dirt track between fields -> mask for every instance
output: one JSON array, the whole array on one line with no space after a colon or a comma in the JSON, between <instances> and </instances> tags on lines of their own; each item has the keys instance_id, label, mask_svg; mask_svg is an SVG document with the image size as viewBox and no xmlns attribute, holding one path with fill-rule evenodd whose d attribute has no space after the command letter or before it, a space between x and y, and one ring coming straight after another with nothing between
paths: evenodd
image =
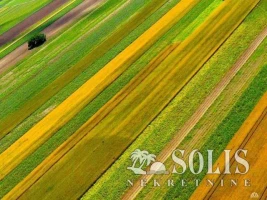
<instances>
[{"instance_id":1,"label":"dirt track between fields","mask_svg":"<svg viewBox=\"0 0 267 200\"><path fill-rule=\"evenodd\" d=\"M68 1L69 0L55 0L50 3L21 22L13 27L9 30L0 36L0 47L5 44L11 41L17 36L24 31L37 22L42 19L46 16L51 13L62 5Z\"/></svg>"},{"instance_id":2,"label":"dirt track between fields","mask_svg":"<svg viewBox=\"0 0 267 200\"><path fill-rule=\"evenodd\" d=\"M197 124L211 106L220 95L226 87L235 76L237 73L243 66L258 47L267 36L267 26L257 37L245 52L241 56L233 66L226 74L224 77L217 85L210 94L199 107L189 120L188 120L180 130L180 131L176 133L173 139L168 143L160 154L157 158L157 160L163 163L167 160L173 151L180 145L183 140ZM154 175L142 175L139 180L137 180L131 188L127 191L123 197L124 200L134 199L137 195L143 188L139 183L141 179L146 179L147 183Z\"/></svg>"},{"instance_id":3,"label":"dirt track between fields","mask_svg":"<svg viewBox=\"0 0 267 200\"><path fill-rule=\"evenodd\" d=\"M87 14L96 6L101 2L104 0L85 0L85 1L69 12L61 18L56 21L41 32L45 33L48 39L54 36L60 31L68 26L75 21L79 20L81 18ZM28 47L26 43L25 43L0 60L0 74L24 58L29 54L32 52L28 50Z\"/></svg>"},{"instance_id":4,"label":"dirt track between fields","mask_svg":"<svg viewBox=\"0 0 267 200\"><path fill-rule=\"evenodd\" d=\"M258 196L263 198L260 199L266 199L266 192L265 194L266 186L266 168L264 168L264 163L266 163L266 156L267 149L266 142L266 138L264 134L267 126L267 106L266 108L267 92L265 94L255 107L254 109L229 143L226 148L232 150L230 157L230 170L231 174L207 174L203 180L209 179L214 181L214 187L207 187L207 183L204 181L202 181L198 187L190 198L190 200L197 199L219 199L217 198L226 199L249 199L250 195L256 192ZM239 149L246 149L248 152L246 159L250 165L249 171L245 174L235 174L234 172L237 164L234 157L234 153ZM228 179L237 180L251 180L251 187L245 187L240 184L234 187L229 184L225 184L224 187L219 187L221 180L230 180ZM224 153L222 153L216 162L213 166L218 166L220 163L224 163ZM225 169L224 165L221 169Z\"/></svg>"}]
</instances>

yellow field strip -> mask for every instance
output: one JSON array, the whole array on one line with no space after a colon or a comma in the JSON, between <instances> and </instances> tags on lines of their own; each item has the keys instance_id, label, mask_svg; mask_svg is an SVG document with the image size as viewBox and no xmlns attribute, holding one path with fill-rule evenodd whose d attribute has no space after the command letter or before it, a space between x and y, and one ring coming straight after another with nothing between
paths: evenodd
<instances>
[{"instance_id":1,"label":"yellow field strip","mask_svg":"<svg viewBox=\"0 0 267 200\"><path fill-rule=\"evenodd\" d=\"M35 29L43 24L59 13L63 10L71 5L77 1L75 0L71 0L71 1L61 7L55 11L50 15L46 18L42 20L34 25L28 30L24 33L18 38L2 49L1 48L0 53L4 52L4 51L17 42L27 35Z\"/></svg>"},{"instance_id":2,"label":"yellow field strip","mask_svg":"<svg viewBox=\"0 0 267 200\"><path fill-rule=\"evenodd\" d=\"M36 168L22 181L3 198L5 199L17 199L28 189L44 174L61 158L76 144L88 133L83 131L83 127L81 127L78 132L74 134L69 138L67 142L60 146L57 150L47 157L43 163ZM88 121L92 129L95 126L117 105L139 84L167 57L179 44L175 44L168 47L159 54L156 58L152 60L150 64L136 76L133 80L116 95L115 101L111 101L106 104L102 107L98 113L98 115L95 115Z\"/></svg>"},{"instance_id":3,"label":"yellow field strip","mask_svg":"<svg viewBox=\"0 0 267 200\"><path fill-rule=\"evenodd\" d=\"M205 62L222 43L219 39L225 40L230 36L228 31L233 30L241 23L246 15L253 9L257 2L252 1L248 2L247 1L247 5L243 5L243 12L239 8L241 1L228 1L221 5L198 30L194 33L196 38L201 36L199 35L203 35L206 37L200 41L193 43L198 48L193 48L187 52L186 59L179 63L178 66L185 66L175 75L183 79L186 74L195 73L196 71L190 72L190 67L198 64L200 66L205 63ZM129 189L123 198L124 199L134 199L137 194L143 189L137 182L134 186ZM169 154L160 155L157 159L164 163L169 156ZM148 182L154 175L145 175L140 178L145 178ZM183 46L183 42L179 47L179 48ZM198 66L194 71L199 69ZM208 49L212 47L212 50ZM191 58L194 58L193 62ZM189 74L187 78L190 78ZM165 86L166 88L171 86ZM187 68L184 67L187 66ZM175 84L175 82L172 83Z\"/></svg>"},{"instance_id":4,"label":"yellow field strip","mask_svg":"<svg viewBox=\"0 0 267 200\"><path fill-rule=\"evenodd\" d=\"M230 167L231 165L230 171L234 174L236 164L234 158L235 152L239 149L244 149L248 150L246 159L250 165L250 169L247 174L243 175L242 174L220 175L219 174L213 175L206 175L195 192L193 194L190 199L192 200L199 199L216 199L219 197L222 199L249 199L251 194L256 191L259 196L262 196L267 185L266 181L267 177L267 171L266 164L267 160L266 156L267 150L267 140L266 136L267 124L267 92L265 94L248 117L241 127L227 146L226 149L231 150L230 157ZM227 180L234 179L239 180L239 186L231 187L229 183L225 183L224 187L219 186L221 179ZM218 165L223 173L225 167L220 165L225 163L225 156L223 152L216 162L215 161L214 168ZM247 179L251 180L251 187L245 187L243 180ZM213 180L215 184L213 187L207 185L206 179Z\"/></svg>"},{"instance_id":5,"label":"yellow field strip","mask_svg":"<svg viewBox=\"0 0 267 200\"><path fill-rule=\"evenodd\" d=\"M22 160L33 152L56 132L81 110L102 91L120 75L126 70L127 64L133 61L143 54L145 49L151 45L156 41L171 27L178 21L195 5L200 1L198 0L186 0L179 3L165 15L142 35L109 63L83 85L61 104L12 145L4 152L0 156L0 180L2 179L19 164Z\"/></svg>"},{"instance_id":6,"label":"yellow field strip","mask_svg":"<svg viewBox=\"0 0 267 200\"><path fill-rule=\"evenodd\" d=\"M213 54L243 20L248 13L253 9L257 2L252 0L248 1L244 4L241 0L236 1L228 1L223 3L211 17L196 31L185 41L178 46L168 57L110 112L106 113L106 117L98 123L92 127L92 119L82 126L74 135L81 133L86 134L70 151L53 166L26 191L19 197L22 199L40 198L45 196L45 199L54 198L76 198L84 192L118 157L134 140L142 131L158 114L184 86ZM73 138L69 138L62 146L72 143ZM46 168L45 164L41 163L38 169L42 170ZM101 110L95 114L96 118L106 110ZM109 103L113 104L118 96L116 95ZM74 183L79 182L79 184Z\"/></svg>"}]
</instances>

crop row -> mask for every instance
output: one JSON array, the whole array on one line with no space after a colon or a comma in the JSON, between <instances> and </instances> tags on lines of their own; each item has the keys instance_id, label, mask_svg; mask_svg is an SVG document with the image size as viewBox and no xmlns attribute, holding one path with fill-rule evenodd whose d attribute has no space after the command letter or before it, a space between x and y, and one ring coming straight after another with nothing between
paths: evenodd
<instances>
[{"instance_id":1,"label":"crop row","mask_svg":"<svg viewBox=\"0 0 267 200\"><path fill-rule=\"evenodd\" d=\"M261 197L263 193L265 188L264 183L265 183L264 179L259 178L259 173L257 176L253 176L253 180L254 184L250 190L244 187L242 192L240 192L240 187L237 195L237 188L233 188L229 190L230 185L226 184L223 189L218 187L218 182L222 179L231 179L232 176L237 180L244 179L251 178L251 174L255 168L260 168L263 164L264 158L262 157L267 150L264 146L264 131L267 127L267 94L266 92L238 131L236 132L234 136L225 149L227 150L231 150L229 157L230 159L230 166L229 170L232 174L224 176L224 174L212 174L206 175L203 180L209 179L214 181L215 187L212 188L206 187L205 181L203 181L197 189L190 198L194 199L197 197L202 199L207 198L214 198L219 196L226 199L225 194L228 189L227 195L231 195L231 197L238 199L244 199L249 197L252 191L256 191ZM234 175L236 163L234 158L235 152L239 149L244 149L248 151L246 158L246 160L250 165L246 175L242 175L238 174ZM219 165L223 170L225 167L225 165L220 166L220 162L221 163L225 163L225 155L223 152L215 163L214 168ZM255 161L255 154L258 154ZM265 176L263 171L261 176Z\"/></svg>"},{"instance_id":2,"label":"crop row","mask_svg":"<svg viewBox=\"0 0 267 200\"><path fill-rule=\"evenodd\" d=\"M91 50L88 55L84 56L82 55L83 53L79 51L75 53L69 49L67 55L62 55L60 60L53 61L52 65L47 64L50 66L36 76L25 85L17 90L1 102L0 107L4 110L0 115L2 119L0 123L1 130L0 139L15 127L42 105L48 100L56 94L64 87L68 84L98 59L110 50L115 45L134 29L152 13L160 7L165 2L161 1L161 3L156 6L151 6L154 8L146 11L145 13L145 9L148 5L143 8L143 12L139 12L128 20L129 21L114 31L103 41L103 37L96 31L94 31L95 36L100 38L90 42L96 43L93 49L89 48ZM75 54L79 54L75 60L82 56L83 57L77 64L73 65L73 57ZM86 41L82 41L80 46L84 47ZM69 63L66 65L62 65L62 62ZM128 9L127 16L130 13ZM95 39L91 37L90 40ZM72 54L72 56L68 55Z\"/></svg>"},{"instance_id":3,"label":"crop row","mask_svg":"<svg viewBox=\"0 0 267 200\"><path fill-rule=\"evenodd\" d=\"M126 183L128 179L133 180L137 178L125 169L130 165L129 155L134 149L139 148L149 150L149 152L158 153L173 136L176 132L198 106L211 89L216 85L217 81L221 79L222 75L229 69L238 57L248 46L262 29L266 25L266 20L262 17L266 14L262 11L263 2L250 14L246 20L228 40L197 75L161 114L142 134L138 139L116 162L99 181L88 193L85 197L85 199L89 198L97 199L101 198L116 199L120 198L123 192L127 187ZM162 196L166 193L161 190L151 187L143 189L148 192L150 197ZM236 40L245 35L243 40L236 43ZM190 134L190 137L186 138L189 142L192 137ZM247 72L252 68L247 66ZM199 85L206 86L200 88ZM165 190L171 190L173 189L167 188ZM215 108L213 109L216 111L219 109ZM172 195L176 195L174 191ZM255 30L252 32L249 30ZM243 80L242 78L238 80Z\"/></svg>"},{"instance_id":4,"label":"crop row","mask_svg":"<svg viewBox=\"0 0 267 200\"><path fill-rule=\"evenodd\" d=\"M31 2L23 1L13 1L12 3L8 3L3 6L3 8L1 5L0 14L1 21L0 26L0 35L1 35L5 32L10 29L17 24L22 21L29 16L51 2L53 1L49 0L45 0L43 1L29 1Z\"/></svg>"},{"instance_id":5,"label":"crop row","mask_svg":"<svg viewBox=\"0 0 267 200\"><path fill-rule=\"evenodd\" d=\"M80 112L78 116L73 119L67 126L65 126L57 133L51 138L40 148L32 155L21 163L4 181L3 186L7 185L9 189L25 176L32 170L44 159L48 156L50 152L63 142L65 140L76 130L91 116L100 108L126 84L131 78L135 76L137 72L141 69L162 49L168 44L171 45L172 39L183 30L199 15L205 7L213 1L207 0L206 1L202 1L195 7L172 28L147 52L117 80L97 97L97 98L84 109ZM149 19L150 23L148 22L141 26L129 35L129 38L132 38L136 31L140 32L143 28L145 31L145 24L147 26L159 17L161 13L165 12L173 6L177 1L172 1L158 11L154 14ZM31 117L32 119L26 121L35 121L42 116L40 112ZM1 142L5 147L8 143L12 143L9 136ZM23 128L32 126L28 123L25 127L25 122L20 129L20 136L22 133L22 128ZM46 104L46 108L42 108L43 111L51 106L54 101L50 101L50 104ZM62 99L62 95L65 96L61 93L56 96L58 96ZM126 40L123 41L124 45L127 45ZM77 85L77 83L72 83L73 86ZM63 90L67 91L70 89L66 88ZM85 73L83 78L86 79ZM118 46L116 51L119 51ZM88 73L91 72L87 69ZM104 56L108 58L108 55ZM96 65L100 65L98 62ZM11 134L14 136L14 133Z\"/></svg>"},{"instance_id":6,"label":"crop row","mask_svg":"<svg viewBox=\"0 0 267 200\"><path fill-rule=\"evenodd\" d=\"M14 50L24 44L33 36L41 32L47 27L63 16L84 1L80 0L74 0L66 3L51 13L35 24L34 24L22 33L12 41L7 43L0 48L0 58L4 58L6 56ZM4 73L9 71L9 69L8 69L4 71ZM37 49L36 48L33 52L37 51ZM1 77L3 73L1 71Z\"/></svg>"},{"instance_id":7,"label":"crop row","mask_svg":"<svg viewBox=\"0 0 267 200\"><path fill-rule=\"evenodd\" d=\"M4 161L2 166L4 171L1 172L2 178L9 172L24 158L50 137L56 131L74 116L97 95L123 72L137 58L166 32L175 22L175 20L179 20L193 5L188 3L183 8L179 7L175 7L148 30L114 59L103 68L94 76L90 79L55 109L23 136L4 152L0 156L0 160ZM4 156L8 154L8 158ZM20 155L20 159L16 156ZM25 143L21 141L28 141ZM16 157L16 160L12 159Z\"/></svg>"},{"instance_id":8,"label":"crop row","mask_svg":"<svg viewBox=\"0 0 267 200\"><path fill-rule=\"evenodd\" d=\"M240 1L224 3L206 22L185 41L178 46L156 69L116 106L116 100L120 94L116 95L108 104L111 108L114 103L115 108L105 116L101 123L97 123L100 116L105 115L102 111L98 113L64 144L73 142L73 137L82 131L88 134L81 140L43 176L28 190L24 193L22 197L27 198L33 196L43 195L42 192L46 192L47 198L50 195L62 195L62 190L70 192L64 195L75 197L83 192L84 188L93 183L98 176L103 172L139 134L148 124L180 90L186 82L190 80L195 73L239 24L242 20L254 6L256 2L248 2L242 9L236 10L240 5ZM72 184L74 180L79 180L82 186L77 186ZM214 40L207 42L212 35L218 36ZM72 173L67 176L61 176L71 169ZM45 187L54 188L48 192ZM194 53L194 61L189 57ZM96 125L92 124L92 120L96 120ZM81 164L78 166L74 166L76 162ZM39 188L37 194L35 188ZM94 176L90 173L94 171ZM151 86L148 89L147 85Z\"/></svg>"}]
</instances>

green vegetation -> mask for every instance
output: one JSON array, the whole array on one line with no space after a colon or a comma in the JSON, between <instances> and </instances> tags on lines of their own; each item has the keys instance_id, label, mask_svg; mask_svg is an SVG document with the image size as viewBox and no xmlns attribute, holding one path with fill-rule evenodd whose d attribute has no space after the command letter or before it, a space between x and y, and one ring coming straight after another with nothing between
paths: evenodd
<instances>
[{"instance_id":1,"label":"green vegetation","mask_svg":"<svg viewBox=\"0 0 267 200\"><path fill-rule=\"evenodd\" d=\"M31 38L30 39L28 42L28 46L29 50L30 50L36 47L40 46L44 43L46 42L46 35L44 34L40 34L36 35Z\"/></svg>"},{"instance_id":2,"label":"green vegetation","mask_svg":"<svg viewBox=\"0 0 267 200\"><path fill-rule=\"evenodd\" d=\"M213 155L214 157L214 163L223 151L234 135L248 116L263 95L267 90L266 86L267 78L267 64L262 69L260 73L256 76L254 80L249 87L243 94L234 107L228 115L216 129L211 136L205 143L201 148L200 151L203 152L207 151L207 149L216 149ZM173 199L171 198L180 199L188 199L195 189L191 182L187 187L181 188L183 187L175 187L168 191L164 199ZM200 174L193 177L200 180L205 176L206 172L205 170ZM192 178L192 174L188 172L183 175L183 179L188 179ZM181 181L181 176L175 181ZM203 155L206 160L208 155Z\"/></svg>"},{"instance_id":3,"label":"green vegetation","mask_svg":"<svg viewBox=\"0 0 267 200\"><path fill-rule=\"evenodd\" d=\"M250 104L252 105L248 107L241 107L242 111L240 114L239 118L245 119L264 92L267 91L266 84L264 84L266 72L267 56L264 52L266 51L267 38L265 40L251 57L245 65L234 78L231 82L215 102L209 109L207 113L204 115L200 121L183 141L181 145L177 148L184 149L189 152L193 149L201 149L201 152L208 152L202 145L210 143L212 145L211 141L217 141L213 148L218 155L219 156L222 150L218 150L215 148L218 144L223 146L228 144L223 135L219 136L215 140L213 135L217 135L219 129L231 113L233 113L233 108L237 106L239 101L243 98L247 90L252 90L251 81L257 82L258 91L252 96L256 99L245 99L250 103L246 103L246 106ZM142 191L138 198L143 198L148 195L152 195L168 198L168 193L181 197L178 199L186 199L184 195L179 196L181 192L173 191L173 188L163 187L158 190L149 186L149 187ZM176 184L183 178L190 180L197 178L202 179L189 173L185 176L179 176L173 175L172 177ZM173 160L169 159L165 163L169 169L173 164ZM195 187L189 186L188 190L191 190L188 195L189 195L194 191ZM240 121L235 127L238 129L238 125L244 121ZM201 140L196 140L200 134L201 136ZM229 142L235 132L232 132ZM256 89L255 84L252 89ZM246 114L243 116L244 110ZM231 126L231 131L234 126ZM224 133L221 130L220 133ZM213 160L215 163L216 159Z\"/></svg>"},{"instance_id":4,"label":"green vegetation","mask_svg":"<svg viewBox=\"0 0 267 200\"><path fill-rule=\"evenodd\" d=\"M119 199L128 188L127 179L135 180L139 178L126 168L131 165L130 154L137 148L158 155L199 106L202 102L244 51L266 25L267 0L262 0L241 24L241 20L256 1L248 0L246 4L240 0L233 0L225 2L221 0L201 0L177 22L163 35L156 36L137 53L126 61L120 63L116 73L124 72L115 78L103 78L100 87L93 87L96 92L84 99L77 109L71 107L72 116L63 120L57 130L52 129L59 126L51 126L52 132L32 131L28 139L24 143L19 140L41 120L89 80L104 67L180 1L181 0L121 0L107 0L90 13L39 48L32 50L31 54L0 76L0 160L3 164L0 168L0 180L0 199L9 192L14 199L21 195L21 199L56 198L77 198L87 190L83 199ZM189 149L197 148L204 152L208 149L216 149L215 156L217 158L248 115L263 93L267 91L267 56L266 52L267 38L265 40L181 144L179 148ZM188 199L196 188L191 184L187 187L181 188L179 182L183 179L203 179L204 172L197 177L187 172L182 176L172 177L178 186L173 188L168 187L152 188L151 183L138 194L137 199ZM50 23L83 1L78 0L6 49L0 47L0 56L6 54L38 33ZM0 18L3 11L1 6L10 6L26 0L0 0ZM165 164L169 170L172 163L169 158ZM8 148L14 143L19 148ZM5 160L8 156L14 163ZM80 100L73 98L75 104ZM31 142L38 138L36 143Z\"/></svg>"},{"instance_id":5,"label":"green vegetation","mask_svg":"<svg viewBox=\"0 0 267 200\"><path fill-rule=\"evenodd\" d=\"M14 1L6 2L0 2L0 16L1 20L0 25L0 35L1 35L8 30L34 13L43 7L53 1L51 0L45 0L41 1L35 0L12 0Z\"/></svg>"},{"instance_id":6,"label":"green vegetation","mask_svg":"<svg viewBox=\"0 0 267 200\"><path fill-rule=\"evenodd\" d=\"M33 25L30 29L29 34L26 30L27 35L18 36L15 41L14 43L8 43L5 45L1 46L0 51L0 59L2 58L20 46L25 43L33 36L41 32L47 27L63 16L78 5L84 1L82 0L76 0L66 7L63 5L62 7L58 8L63 10L60 10L61 11L57 13L57 10L52 13L42 20L41 19L41 24L37 26L35 25ZM64 7L63 9L62 8L63 7Z\"/></svg>"},{"instance_id":7,"label":"green vegetation","mask_svg":"<svg viewBox=\"0 0 267 200\"><path fill-rule=\"evenodd\" d=\"M240 2L234 2L220 9L213 17L206 21L200 30L194 33L190 39L195 42L182 44L141 83L114 109L96 126L90 131L90 121L79 131L87 133L91 131L80 142L43 176L27 191L22 195L26 198L33 196L37 197L41 195L46 191L47 198L57 195L60 190L70 191L64 195L76 195L85 189L77 185L73 186L71 192L68 188L70 185L70 181L79 181L83 185L90 185L117 157L135 138L140 132L158 113L189 79L202 64L209 54L213 53L216 49L227 37L240 21L241 16L245 17L247 12L252 8L255 2L251 2L236 12L235 8L240 6ZM170 61L177 61L175 59L183 58L189 52L200 52L199 48L205 49L205 52L197 54L196 59L189 61L189 56L178 64L174 62L170 65ZM206 43L204 48L202 42L211 37L210 34L216 34L216 42L212 41L212 45ZM210 30L213 26L213 23L220 24L214 32ZM227 17L224 16L230 6L233 8ZM69 176L63 176L69 169L73 169ZM59 187L59 180L65 184ZM91 147L95 149L95 152L90 152ZM114 118L115 112L120 114ZM179 51L185 47L185 51L181 52ZM76 162L81 163L79 166L75 165ZM53 188L47 192L46 188ZM188 64L183 67L184 61ZM36 188L41 188L37 193ZM152 88L146 88L148 84ZM172 66L177 64L176 69ZM93 177L90 172L94 171ZM214 20L211 24L209 20ZM53 177L53 182L49 181ZM182 54L177 56L178 52ZM194 51L190 51L193 47ZM127 126L130 122L131 126ZM83 172L81 177L81 171Z\"/></svg>"},{"instance_id":8,"label":"green vegetation","mask_svg":"<svg viewBox=\"0 0 267 200\"><path fill-rule=\"evenodd\" d=\"M159 4L153 1L152 5L156 4L159 7L146 5L141 12L136 12L138 13L129 19L131 20L122 25L114 31L113 27L122 23L135 12L144 5L143 1L137 0L127 5L128 10L124 9L120 11L116 17L111 18L113 24L108 21L103 24L100 28L92 32L93 36L87 38L88 40L79 41L79 46L77 44L71 49L67 49L61 52L60 57L55 62L45 63L43 58L41 64L46 65L46 69L42 69L42 73L38 74L34 78L18 89L2 102L0 103L0 107L3 108L3 113L0 114L0 118L2 118L0 127L1 131L0 135L3 136L22 121L70 82L89 66L102 56L124 37L133 30L149 16L162 5L163 1ZM105 34L109 34L106 40L105 38ZM84 51L83 53L82 50L87 50L87 56ZM79 61L76 65L74 61ZM81 51L76 50L78 47ZM87 46L88 41L90 46ZM112 30L111 34L108 33ZM150 10L145 8L151 8Z\"/></svg>"},{"instance_id":9,"label":"green vegetation","mask_svg":"<svg viewBox=\"0 0 267 200\"><path fill-rule=\"evenodd\" d=\"M147 52L117 80L92 102L62 129L30 157L18 168L14 174L18 175L18 174L22 175L35 168L38 163L39 163L76 130L90 117L109 100L121 89L155 56L164 48L171 43L173 38L193 21L202 12L205 7L213 1L202 1L189 13L183 18ZM77 85L82 84L90 74L90 69L88 69L67 87L42 107L24 123L16 129L7 137L2 140L1 145L1 152L19 137L22 135L40 119L43 117L46 110L50 110L62 101L67 96L77 89ZM129 43L134 36L143 31L157 20L161 16L174 5L178 2L173 0L171 4L167 4L154 14L141 26L140 26L126 38L122 41L124 49ZM113 48L111 52L103 57L103 61L95 63L95 66L103 65L110 56L116 52L120 52L120 46ZM9 176L12 177L13 173ZM218 4L221 1L217 1Z\"/></svg>"},{"instance_id":10,"label":"green vegetation","mask_svg":"<svg viewBox=\"0 0 267 200\"><path fill-rule=\"evenodd\" d=\"M131 165L130 155L136 148L145 149L156 154L158 154L172 138L174 135L190 117L211 90L234 63L235 61L263 29L266 23L265 14L262 9L266 4L267 1L263 1L246 19L241 25L218 51L204 66L200 71L178 95L174 99L168 106L146 129L138 138L123 154L107 172L99 180L93 188L89 190L85 198L86 200L91 198L98 199L107 198L114 199L119 198L127 188L127 180L131 179L135 180L138 176L134 176L129 170L126 170L127 166ZM165 194L163 191L158 190L156 195ZM238 39L243 36L247 36L240 40ZM263 53L262 51L258 51L259 55ZM148 188L147 192L152 188ZM188 137L187 140L191 140Z\"/></svg>"}]
</instances>

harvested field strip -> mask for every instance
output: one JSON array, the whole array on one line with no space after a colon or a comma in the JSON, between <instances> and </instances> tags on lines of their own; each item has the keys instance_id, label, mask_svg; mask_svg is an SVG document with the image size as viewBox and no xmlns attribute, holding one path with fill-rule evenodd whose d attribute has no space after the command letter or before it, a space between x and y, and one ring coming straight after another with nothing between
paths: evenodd
<instances>
[{"instance_id":1,"label":"harvested field strip","mask_svg":"<svg viewBox=\"0 0 267 200\"><path fill-rule=\"evenodd\" d=\"M181 88L185 81L181 80L177 73L181 73L181 67L184 61L190 59L188 58L183 60L180 67L173 69L173 72L166 76L166 71L161 70L166 68L166 64L170 64L173 60L172 56L176 57L178 52L175 49L172 54L156 70L149 76L109 114L87 135L56 164L27 191L22 195L22 199L33 196L37 197L45 192L48 199L52 196L62 195L62 190L70 192L66 196L76 198L82 191L93 183L98 177L120 154L135 138L142 130L157 114ZM193 38L198 41L202 39L201 43L215 33L218 37L218 43L213 43L205 53L197 56L203 56L204 59L208 59L207 54L212 53L209 51L215 51L218 47L242 20L254 6L256 2L250 2L240 11L236 13L236 8L241 6L239 1L231 4L226 4L213 17L217 19L219 24L223 25L224 29L216 27L209 23L201 27L206 31L201 31L201 36L197 31ZM72 168L72 173L67 177L61 175ZM71 184L78 179L82 186L78 188L78 186ZM198 63L193 66L191 61L187 66L198 67L202 66ZM159 85L155 81L155 77L160 77L161 81ZM202 48L208 48L206 45L198 46L199 50ZM178 77L179 86L172 88L177 82ZM225 15L228 10L229 6L233 9ZM74 163L82 163L78 166L74 166ZM94 177L92 177L91 171L94 171ZM193 70L189 76L195 74ZM51 190L46 190L46 188L54 188ZM236 19L235 23L230 19ZM181 44L177 49L185 45ZM171 69L174 65L168 66ZM81 178L81 171L84 172ZM87 131L84 126L83 131ZM74 162L69 162L70 158ZM152 87L147 88L148 84ZM73 188L70 191L68 187ZM38 193L35 192L38 187ZM152 92L149 88L154 89ZM87 170L83 170L86 166ZM225 26L228 27L225 31ZM211 31L213 28L216 30ZM86 154L86 157L82 156Z\"/></svg>"},{"instance_id":2,"label":"harvested field strip","mask_svg":"<svg viewBox=\"0 0 267 200\"><path fill-rule=\"evenodd\" d=\"M86 56L75 65L70 68L63 74L42 89L40 85L35 85L35 89L40 88L41 91L36 91L31 97L30 94L33 93L32 89L26 93L20 90L19 92L23 92L23 93L18 100L14 95L14 98L5 100L5 102L2 102L0 107L3 108L3 112L0 115L5 118L1 120L0 125L0 139L4 136L15 127L53 96L58 93L58 92L75 78L89 66L102 56L108 51L117 43L121 40L135 28L160 7L164 2L162 1L159 3L153 1L147 5L139 12L135 15L125 24L121 26L113 33L103 42L97 46ZM160 37L169 27L165 26L165 29L160 29L153 33L154 37L150 41L150 43L144 43L147 41L142 42L143 48L139 48L139 54L131 58L128 63L124 63L124 68L128 68L126 67L133 62L148 48L153 44L153 42L157 41ZM178 20L179 20L179 16L178 18L171 22L170 26ZM50 72L51 76L57 76L57 73L51 74L52 70ZM42 84L43 86L47 82L47 78ZM38 81L40 84L40 80L36 78L34 81ZM18 92L15 94L19 95ZM4 115L4 110L6 111ZM156 4L157 6L153 5Z\"/></svg>"},{"instance_id":3,"label":"harvested field strip","mask_svg":"<svg viewBox=\"0 0 267 200\"><path fill-rule=\"evenodd\" d=\"M205 181L201 182L200 186L198 188L189 199L201 199L218 198L218 194L222 198L229 199L229 197L237 199L248 199L252 193L256 191L260 196L263 194L266 187L266 168L259 173L258 169L262 167L266 161L266 154L267 150L265 133L267 126L267 92L259 102L225 149L231 149L230 158L231 159L230 163L232 175L209 175L205 176L204 180L209 179L214 180L214 187L207 187ZM244 149L248 150L248 154L246 159L250 164L250 170L246 175L234 174L234 169L235 165L234 154L238 149ZM221 179L235 179L240 180L242 176L242 179L251 179L252 187L245 187L240 185L229 190L230 185L226 185L225 187L217 187ZM214 166L216 166L220 163L224 163L224 153L222 153L218 160L215 162ZM221 169L224 169L225 167L220 165ZM229 192L225 193L226 189ZM257 157L254 155L257 154Z\"/></svg>"},{"instance_id":4,"label":"harvested field strip","mask_svg":"<svg viewBox=\"0 0 267 200\"><path fill-rule=\"evenodd\" d=\"M139 57L141 53L156 41L177 21L194 5L190 0L186 2L182 2L176 6L147 31L113 60L88 81L59 106L49 114L28 132L4 152L0 156L0 161L4 163L0 168L6 169L4 173L2 170L0 180L26 157L30 154L44 142L68 121L74 116L107 86L121 74L133 61ZM16 154L20 151L19 148L23 149L23 153ZM5 168L5 164L9 165L9 169ZM9 154L11 151L14 157ZM6 159L7 154L10 160ZM30 144L30 148L26 147ZM16 157L16 160L12 159Z\"/></svg>"},{"instance_id":5,"label":"harvested field strip","mask_svg":"<svg viewBox=\"0 0 267 200\"><path fill-rule=\"evenodd\" d=\"M168 45L172 45L172 40L186 28L213 0L205 0L200 2L193 8L158 41L136 62L106 89L91 102L69 122L31 155L27 158L2 181L2 187L0 187L0 191L3 191L2 193L6 193L4 191L8 191L21 181L33 170L51 153L70 136L103 106L115 95L142 69L163 49ZM50 109L55 103L53 100L50 104L46 103L47 108L41 108L45 111L39 109L40 114L30 117L36 121L41 118L43 112ZM3 145L7 147L12 144L12 140L10 140L10 135L2 140L0 146L0 152L3 152ZM176 1L171 1L167 7L162 8L160 12L167 9L169 10L172 6L176 4ZM26 122L19 126L22 127L29 126L28 130L33 126ZM136 34L133 31L128 37L133 38L131 37ZM12 131L13 138L18 133ZM155 19L155 14L149 18ZM59 96L62 98L62 92L56 96ZM76 85L73 82L69 85ZM95 66L100 66L96 62ZM27 131L19 133L21 135ZM82 75L86 78L86 74ZM136 31L141 28L140 26Z\"/></svg>"},{"instance_id":6,"label":"harvested field strip","mask_svg":"<svg viewBox=\"0 0 267 200\"><path fill-rule=\"evenodd\" d=\"M42 166L38 167L28 176L13 189L5 198L10 199L17 199L27 190L46 172L64 155L79 141L82 139L87 132L81 132L75 135L69 139L70 143L66 143L58 149L46 159ZM115 102L109 103L104 106L99 112L99 116L95 116L90 120L90 124L92 127L95 126L117 105L139 84L170 54L178 45L171 45L158 55L139 75L139 76L134 78L128 86L124 88L116 97Z\"/></svg>"},{"instance_id":7,"label":"harvested field strip","mask_svg":"<svg viewBox=\"0 0 267 200\"><path fill-rule=\"evenodd\" d=\"M8 4L7 4L0 8L0 16L1 20L0 25L0 35L1 35L10 29L15 26L19 23L24 20L28 17L32 15L40 9L48 4L52 2L52 0L46 0L42 1L37 1L25 2L25 4L21 4L19 1L17 5L14 1L15 5L12 6L12 7ZM0 41L2 38L3 37L0 37ZM1 47L1 42L0 45Z\"/></svg>"},{"instance_id":8,"label":"harvested field strip","mask_svg":"<svg viewBox=\"0 0 267 200\"><path fill-rule=\"evenodd\" d=\"M231 36L208 62L204 66L200 71L175 98L168 106L146 129L138 138L108 170L86 194L84 199L120 199L125 190L128 189L127 184L127 180L135 180L139 177L125 169L131 165L130 154L137 148L146 150L157 155L161 152L164 147L191 116L201 103L231 67L234 63L248 47L259 33L263 30L267 22L265 17L264 19L265 14L261 8L267 0L261 2ZM190 194L194 191L194 187L185 189L178 186L175 193L173 188L161 186L160 189L156 189L150 184L144 189L137 198L144 199L149 191L148 197L162 199L167 192L172 194L164 199L175 199L179 193L179 199L188 199ZM246 71L242 71L238 74L239 79L235 80L235 84L246 80L247 76L251 76L253 68L254 74L250 79L255 77L255 68L261 69L267 57L262 57L266 45L267 39L265 41L245 66ZM226 97L219 100L224 102L229 96L234 95L236 100L231 104L229 109L223 117L227 115L241 94L234 94L230 91L222 96ZM189 143L193 137L191 133L186 139L187 143L183 142L181 149L187 149ZM217 114L203 122L205 126L207 121L210 123L213 119L220 119L222 115ZM224 113L226 108L221 108L222 103L216 103ZM260 90L261 86L257 86L252 89L252 91ZM179 185L181 180L174 179L175 183ZM218 113L218 108L214 107L214 112ZM216 145L208 149L217 149ZM236 87L234 83L230 83L232 87ZM209 132L209 136L216 127ZM188 176L190 180L196 178ZM207 132L201 130L200 134ZM260 76L255 79L260 80ZM238 39L242 37L242 41ZM264 85L264 81L260 82ZM253 97L250 99L258 99ZM194 148L199 150L199 147ZM170 161L171 165L174 162ZM261 66L254 66L255 64ZM264 73L261 77L263 79ZM198 124L197 129L200 128ZM232 126L230 123L228 126ZM244 73L244 75L239 75Z\"/></svg>"}]
</instances>

